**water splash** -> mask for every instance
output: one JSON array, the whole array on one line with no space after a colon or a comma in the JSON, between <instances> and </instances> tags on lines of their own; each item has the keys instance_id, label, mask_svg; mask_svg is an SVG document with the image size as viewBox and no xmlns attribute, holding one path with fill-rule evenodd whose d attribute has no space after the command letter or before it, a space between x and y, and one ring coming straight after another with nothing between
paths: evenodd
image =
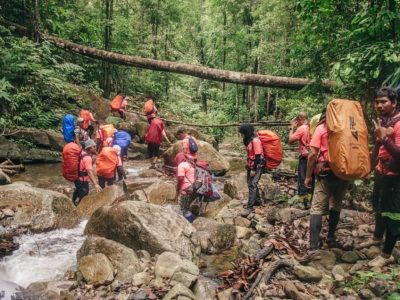
<instances>
[{"instance_id":1,"label":"water splash","mask_svg":"<svg viewBox=\"0 0 400 300\"><path fill-rule=\"evenodd\" d=\"M65 272L76 265L76 253L83 243L85 239L83 232L88 220L84 220L77 227L70 229L59 229L45 233L35 234L26 234L17 238L17 241L20 245L19 249L15 251L11 256L4 257L0 262L0 279L13 282L23 287L27 287L30 283L40 281L48 281L61 279Z\"/></svg>"}]
</instances>

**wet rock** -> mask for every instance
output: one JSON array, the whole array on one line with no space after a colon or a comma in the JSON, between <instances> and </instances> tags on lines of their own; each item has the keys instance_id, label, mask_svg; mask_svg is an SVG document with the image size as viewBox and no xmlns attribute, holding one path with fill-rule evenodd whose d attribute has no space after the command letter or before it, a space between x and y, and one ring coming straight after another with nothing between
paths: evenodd
<instances>
[{"instance_id":1,"label":"wet rock","mask_svg":"<svg viewBox=\"0 0 400 300\"><path fill-rule=\"evenodd\" d=\"M130 280L134 274L141 272L142 270L139 259L135 252L131 249L117 242L100 237L90 236L85 241L81 248L78 250L77 255L78 260L84 256L93 255L97 253L101 253L105 255L109 260L112 264L113 270L117 270L116 279L122 282Z\"/></svg>"},{"instance_id":2,"label":"wet rock","mask_svg":"<svg viewBox=\"0 0 400 300\"><path fill-rule=\"evenodd\" d=\"M363 299L372 299L376 297L374 293L369 289L364 288L359 291L360 298L361 297Z\"/></svg>"},{"instance_id":3,"label":"wet rock","mask_svg":"<svg viewBox=\"0 0 400 300\"><path fill-rule=\"evenodd\" d=\"M21 184L9 184L11 185L0 186L0 207L8 209L14 212L13 216L1 219L0 224L8 228L12 227L16 229L23 228L28 229L34 232L41 232L59 228L71 228L77 225L79 220L76 209L71 200L64 195L60 193L49 190L39 188L35 188Z\"/></svg>"},{"instance_id":4,"label":"wet rock","mask_svg":"<svg viewBox=\"0 0 400 300\"><path fill-rule=\"evenodd\" d=\"M114 278L113 270L113 266L109 260L105 255L100 253L95 254L82 257L78 262L78 269L82 274L85 280L88 284L99 285L108 284L112 282Z\"/></svg>"},{"instance_id":5,"label":"wet rock","mask_svg":"<svg viewBox=\"0 0 400 300\"><path fill-rule=\"evenodd\" d=\"M51 150L58 151L62 151L63 147L64 147L65 143L63 135L59 132L52 130L46 130L46 132L48 136L50 147Z\"/></svg>"},{"instance_id":6,"label":"wet rock","mask_svg":"<svg viewBox=\"0 0 400 300\"><path fill-rule=\"evenodd\" d=\"M335 265L332 270L332 274L335 280L338 281L344 281L344 280L348 275L344 270L342 266L338 265Z\"/></svg>"},{"instance_id":7,"label":"wet rock","mask_svg":"<svg viewBox=\"0 0 400 300\"><path fill-rule=\"evenodd\" d=\"M199 248L196 240L192 238L196 230L186 219L179 215L171 209L148 203L133 201L124 201L111 206L104 206L95 211L90 218L85 230L85 234L95 234L119 242L130 248L137 250L147 250L152 256L167 251L177 253L182 257L190 260L197 261L199 252Z\"/></svg>"},{"instance_id":8,"label":"wet rock","mask_svg":"<svg viewBox=\"0 0 400 300\"><path fill-rule=\"evenodd\" d=\"M17 299L16 295L17 293L20 294L20 293L23 289L23 288L12 282L1 279L0 280L0 292L3 293L3 297L6 299L13 299L12 296L15 299Z\"/></svg>"},{"instance_id":9,"label":"wet rock","mask_svg":"<svg viewBox=\"0 0 400 300\"><path fill-rule=\"evenodd\" d=\"M51 150L44 149L30 148L22 146L20 146L20 151L22 159L23 157L24 162L35 163L54 163L61 162L61 156L60 152Z\"/></svg>"},{"instance_id":10,"label":"wet rock","mask_svg":"<svg viewBox=\"0 0 400 300\"><path fill-rule=\"evenodd\" d=\"M21 298L17 297L16 299L34 299L59 300L61 295L66 293L71 286L73 285L74 281L52 281L48 282L38 282L30 284L26 289L22 291L18 294Z\"/></svg>"},{"instance_id":11,"label":"wet rock","mask_svg":"<svg viewBox=\"0 0 400 300\"><path fill-rule=\"evenodd\" d=\"M347 251L342 255L341 260L347 263L353 264L356 263L359 258L358 254L354 251Z\"/></svg>"},{"instance_id":12,"label":"wet rock","mask_svg":"<svg viewBox=\"0 0 400 300\"><path fill-rule=\"evenodd\" d=\"M318 270L312 267L299 265L295 265L293 270L295 275L302 281L309 282L317 282L321 280L322 278L322 273Z\"/></svg>"},{"instance_id":13,"label":"wet rock","mask_svg":"<svg viewBox=\"0 0 400 300\"><path fill-rule=\"evenodd\" d=\"M46 131L47 130L39 129L27 128L25 129L20 129L13 134L13 139L22 139L30 142L40 147L50 148L50 142L49 137Z\"/></svg>"},{"instance_id":14,"label":"wet rock","mask_svg":"<svg viewBox=\"0 0 400 300\"><path fill-rule=\"evenodd\" d=\"M179 283L178 283L164 296L163 300L170 300L177 299L183 297L184 297L195 300L196 299L195 296L190 289Z\"/></svg>"},{"instance_id":15,"label":"wet rock","mask_svg":"<svg viewBox=\"0 0 400 300\"><path fill-rule=\"evenodd\" d=\"M198 159L203 160L208 162L214 174L222 176L229 170L229 162L216 150L209 143L202 141L197 141L198 149L199 147L198 154ZM176 154L182 151L182 141L178 141L171 146L163 155L165 164L171 166L175 166L175 158Z\"/></svg>"},{"instance_id":16,"label":"wet rock","mask_svg":"<svg viewBox=\"0 0 400 300\"><path fill-rule=\"evenodd\" d=\"M188 288L194 287L193 286L197 280L197 277L198 276L183 272L175 272L171 279L171 285L173 285L173 286L179 283L183 285Z\"/></svg>"},{"instance_id":17,"label":"wet rock","mask_svg":"<svg viewBox=\"0 0 400 300\"><path fill-rule=\"evenodd\" d=\"M2 185L11 184L11 180L9 176L2 171L0 169L0 185Z\"/></svg>"},{"instance_id":18,"label":"wet rock","mask_svg":"<svg viewBox=\"0 0 400 300\"><path fill-rule=\"evenodd\" d=\"M91 216L95 210L101 207L106 205L110 205L125 196L122 186L119 184L114 184L103 189L98 193L92 193L87 196L83 198L77 207L77 211L80 218L87 218Z\"/></svg>"},{"instance_id":19,"label":"wet rock","mask_svg":"<svg viewBox=\"0 0 400 300\"><path fill-rule=\"evenodd\" d=\"M216 287L213 283L208 280L204 278L199 278L193 288L193 292L196 298L197 299L212 300L216 298Z\"/></svg>"},{"instance_id":20,"label":"wet rock","mask_svg":"<svg viewBox=\"0 0 400 300\"><path fill-rule=\"evenodd\" d=\"M209 253L219 253L233 246L235 239L236 235L236 231L234 225L224 224L220 223L211 219L200 217L193 222L193 226L196 228L197 232L195 235L201 232L203 233L203 238L205 234L210 242L208 249L203 248L202 251Z\"/></svg>"},{"instance_id":21,"label":"wet rock","mask_svg":"<svg viewBox=\"0 0 400 300\"><path fill-rule=\"evenodd\" d=\"M4 136L0 136L0 159L5 159L9 158L14 160L15 159L21 159L21 151L18 145L15 143L6 139Z\"/></svg>"}]
</instances>

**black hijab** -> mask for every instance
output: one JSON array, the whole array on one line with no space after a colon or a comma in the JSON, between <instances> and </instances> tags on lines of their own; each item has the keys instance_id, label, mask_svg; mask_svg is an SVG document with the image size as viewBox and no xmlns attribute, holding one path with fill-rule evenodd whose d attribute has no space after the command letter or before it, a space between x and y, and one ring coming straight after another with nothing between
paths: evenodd
<instances>
[{"instance_id":1,"label":"black hijab","mask_svg":"<svg viewBox=\"0 0 400 300\"><path fill-rule=\"evenodd\" d=\"M256 135L255 134L253 125L249 124L250 123L246 123L239 126L239 133L243 134L244 135L243 140L244 145L247 147L247 146L252 140Z\"/></svg>"}]
</instances>

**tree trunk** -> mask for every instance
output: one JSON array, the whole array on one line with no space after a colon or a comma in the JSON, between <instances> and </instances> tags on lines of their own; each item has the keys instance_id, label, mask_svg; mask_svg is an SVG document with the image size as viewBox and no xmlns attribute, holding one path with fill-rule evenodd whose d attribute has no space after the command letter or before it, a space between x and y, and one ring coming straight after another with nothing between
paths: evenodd
<instances>
[{"instance_id":1,"label":"tree trunk","mask_svg":"<svg viewBox=\"0 0 400 300\"><path fill-rule=\"evenodd\" d=\"M113 11L113 0L104 0L105 16L105 22L106 22L104 30L104 49L107 51L111 51L112 47L112 26L111 26ZM103 90L103 96L109 99L111 91L111 64L107 61L103 61L103 82L102 86Z\"/></svg>"},{"instance_id":2,"label":"tree trunk","mask_svg":"<svg viewBox=\"0 0 400 300\"><path fill-rule=\"evenodd\" d=\"M396 29L396 18L392 17L391 22L390 20L391 28L391 34L393 41L395 41L397 40ZM396 15L396 1L394 0L389 0L388 3L388 5L389 11L395 15ZM397 17L398 15L400 13L397 13Z\"/></svg>"},{"instance_id":3,"label":"tree trunk","mask_svg":"<svg viewBox=\"0 0 400 300\"><path fill-rule=\"evenodd\" d=\"M33 29L31 33L32 35L32 39L37 43L41 42L40 41L40 15L39 0L30 0L30 6L29 4L30 10L30 14L31 24Z\"/></svg>"},{"instance_id":4,"label":"tree trunk","mask_svg":"<svg viewBox=\"0 0 400 300\"><path fill-rule=\"evenodd\" d=\"M223 36L223 45L222 64L222 69L225 69L226 57L226 45L227 39L226 35L227 17L226 7L224 7L223 12L223 27L224 31ZM224 81L222 87L224 95L225 96L226 87L226 83Z\"/></svg>"},{"instance_id":5,"label":"tree trunk","mask_svg":"<svg viewBox=\"0 0 400 300\"><path fill-rule=\"evenodd\" d=\"M266 87L282 88L295 90L299 90L308 85L313 84L315 80L308 79L255 74L217 69L195 65L185 63L157 60L121 54L98 49L77 44L54 36L41 33L42 38L67 51L116 64L159 71L172 72L210 80L248 85L252 85ZM9 29L16 30L24 34L28 34L32 31L15 23L0 19L0 23L13 27ZM336 82L329 80L322 80L322 86L328 93L336 86Z\"/></svg>"}]
</instances>

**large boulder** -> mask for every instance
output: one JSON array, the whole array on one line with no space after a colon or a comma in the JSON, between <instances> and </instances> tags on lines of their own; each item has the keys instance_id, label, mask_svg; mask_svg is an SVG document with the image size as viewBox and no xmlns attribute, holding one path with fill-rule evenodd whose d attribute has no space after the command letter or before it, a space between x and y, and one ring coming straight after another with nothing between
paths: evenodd
<instances>
[{"instance_id":1,"label":"large boulder","mask_svg":"<svg viewBox=\"0 0 400 300\"><path fill-rule=\"evenodd\" d=\"M160 205L168 203L175 203L176 187L173 182L160 180L156 180L155 181L153 177L153 184L146 188L136 191L133 195L135 200L144 201Z\"/></svg>"},{"instance_id":2,"label":"large boulder","mask_svg":"<svg viewBox=\"0 0 400 300\"><path fill-rule=\"evenodd\" d=\"M88 255L83 257L79 259L78 264L78 268L86 282L90 284L97 285L110 284L114 279L114 274L113 267L109 259L103 253L97 253L93 255Z\"/></svg>"},{"instance_id":3,"label":"large boulder","mask_svg":"<svg viewBox=\"0 0 400 300\"><path fill-rule=\"evenodd\" d=\"M50 148L50 142L49 137L46 131L41 129L25 128L17 130L13 136L14 139L22 139L30 142L40 147L49 148Z\"/></svg>"},{"instance_id":4,"label":"large boulder","mask_svg":"<svg viewBox=\"0 0 400 300\"><path fill-rule=\"evenodd\" d=\"M7 140L4 136L0 136L0 159L8 159L6 158L14 159L21 159L21 151L17 144L11 141Z\"/></svg>"},{"instance_id":5,"label":"large boulder","mask_svg":"<svg viewBox=\"0 0 400 300\"><path fill-rule=\"evenodd\" d=\"M170 209L153 204L136 201L126 201L110 206L104 206L95 211L90 218L85 230L85 234L93 234L117 241L134 250L147 250L151 255L160 254L166 251L178 253L182 257L193 261L197 260L199 252L197 242L193 237L195 229L185 218L179 215Z\"/></svg>"},{"instance_id":6,"label":"large boulder","mask_svg":"<svg viewBox=\"0 0 400 300\"><path fill-rule=\"evenodd\" d=\"M77 256L78 262L83 256L93 255L97 253L101 253L105 255L110 261L112 265L114 270L118 270L115 279L121 282L125 282L132 279L133 275L142 271L139 259L134 250L123 245L117 242L100 237L93 236L89 236L85 241L81 248L77 251Z\"/></svg>"},{"instance_id":7,"label":"large boulder","mask_svg":"<svg viewBox=\"0 0 400 300\"><path fill-rule=\"evenodd\" d=\"M30 148L22 146L20 148L21 158L22 158L24 162L37 163L56 163L61 162L61 152L46 149Z\"/></svg>"},{"instance_id":8,"label":"large boulder","mask_svg":"<svg viewBox=\"0 0 400 300\"><path fill-rule=\"evenodd\" d=\"M62 151L63 148L65 144L64 138L62 134L56 131L52 130L47 130L46 132L48 136L51 149L57 151Z\"/></svg>"},{"instance_id":9,"label":"large boulder","mask_svg":"<svg viewBox=\"0 0 400 300\"><path fill-rule=\"evenodd\" d=\"M218 214L225 206L229 204L232 199L232 198L227 195L226 194L221 192L221 199L216 201L211 202L206 205L202 204L205 206L205 210L202 215L205 217L210 218L215 218Z\"/></svg>"},{"instance_id":10,"label":"large boulder","mask_svg":"<svg viewBox=\"0 0 400 300\"><path fill-rule=\"evenodd\" d=\"M145 137L147 130L147 129L149 125L147 122L137 122L139 123L135 123L134 126L136 130L136 133L139 139L139 142L143 143L144 141L145 143Z\"/></svg>"},{"instance_id":11,"label":"large boulder","mask_svg":"<svg viewBox=\"0 0 400 300\"><path fill-rule=\"evenodd\" d=\"M228 162L216 149L212 147L212 145L204 141L197 140L198 150L197 156L199 160L203 160L208 162L214 174L223 176L227 171L228 172L230 167ZM175 166L175 157L177 153L182 152L183 148L182 145L182 141L178 141L171 146L163 155L165 164L171 166Z\"/></svg>"},{"instance_id":12,"label":"large boulder","mask_svg":"<svg viewBox=\"0 0 400 300\"><path fill-rule=\"evenodd\" d=\"M98 193L92 193L82 199L77 208L78 215L82 218L88 218L96 210L101 207L105 205L111 205L111 204L125 196L122 186L119 184L114 184L103 189Z\"/></svg>"},{"instance_id":13,"label":"large boulder","mask_svg":"<svg viewBox=\"0 0 400 300\"><path fill-rule=\"evenodd\" d=\"M223 251L228 249L233 246L236 236L236 231L235 226L228 224L224 224L208 218L199 217L193 222L193 226L195 227L197 231L195 234L201 245L201 250L205 253L219 253Z\"/></svg>"},{"instance_id":14,"label":"large boulder","mask_svg":"<svg viewBox=\"0 0 400 300\"><path fill-rule=\"evenodd\" d=\"M64 195L60 193L49 190L39 188L35 188L27 185L17 183L3 186L0 186L0 207L8 208L14 212L13 216L8 217L1 220L0 224L7 228L25 228L35 232L39 232L46 231L58 228L71 228L77 225L79 220L76 209L71 200Z\"/></svg>"},{"instance_id":15,"label":"large boulder","mask_svg":"<svg viewBox=\"0 0 400 300\"><path fill-rule=\"evenodd\" d=\"M69 288L75 283L72 281L50 281L48 282L35 282L31 284L26 288L17 293L17 297L14 299L44 299L49 300L70 299L72 298L65 298L62 296L68 294Z\"/></svg>"}]
</instances>

